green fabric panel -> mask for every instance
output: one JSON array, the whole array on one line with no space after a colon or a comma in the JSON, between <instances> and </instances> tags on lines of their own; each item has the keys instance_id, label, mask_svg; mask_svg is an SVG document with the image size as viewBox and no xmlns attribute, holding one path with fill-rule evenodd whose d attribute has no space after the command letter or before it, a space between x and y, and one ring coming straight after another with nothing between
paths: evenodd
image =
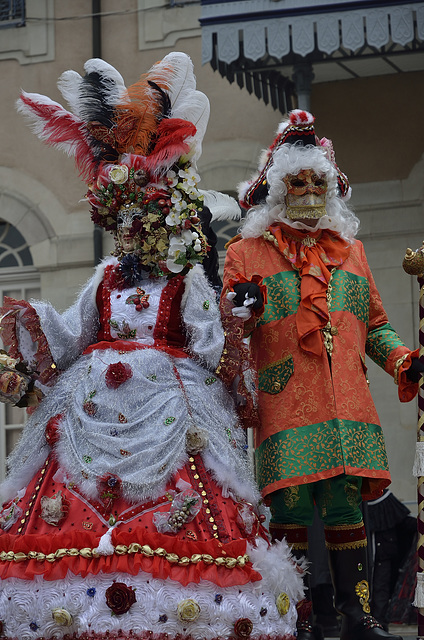
<instances>
[{"instance_id":1,"label":"green fabric panel","mask_svg":"<svg viewBox=\"0 0 424 640\"><path fill-rule=\"evenodd\" d=\"M356 467L373 470L387 470L388 466L382 430L379 425L353 421L334 419L326 422L289 429L270 436L255 451L258 484L261 489L280 480L295 477L311 476L322 471L343 466Z\"/></svg>"},{"instance_id":2,"label":"green fabric panel","mask_svg":"<svg viewBox=\"0 0 424 640\"><path fill-rule=\"evenodd\" d=\"M291 376L294 370L293 357L288 355L287 357L264 368L259 370L258 375L258 386L259 390L272 394L280 393L283 390Z\"/></svg>"},{"instance_id":3,"label":"green fabric panel","mask_svg":"<svg viewBox=\"0 0 424 640\"><path fill-rule=\"evenodd\" d=\"M286 271L264 278L263 283L267 286L268 296L268 302L265 307L264 313L258 321L257 326L263 325L273 321L283 319L288 316L296 313L300 302L300 285L301 279L297 271ZM368 324L369 300L369 285L366 278L341 270L336 270L331 281L332 291L332 298L331 311L344 310L352 313L364 324Z\"/></svg>"},{"instance_id":4,"label":"green fabric panel","mask_svg":"<svg viewBox=\"0 0 424 640\"><path fill-rule=\"evenodd\" d=\"M384 325L369 332L366 341L366 353L374 362L384 369L387 360L392 350L393 350L400 346L405 346L404 344L396 332L388 322Z\"/></svg>"},{"instance_id":5,"label":"green fabric panel","mask_svg":"<svg viewBox=\"0 0 424 640\"><path fill-rule=\"evenodd\" d=\"M263 283L267 286L268 300L263 314L256 324L259 326L277 320L282 319L297 312L300 300L300 277L297 271L285 271L265 278L263 279Z\"/></svg>"},{"instance_id":6,"label":"green fabric panel","mask_svg":"<svg viewBox=\"0 0 424 640\"><path fill-rule=\"evenodd\" d=\"M368 280L364 277L356 275L347 271L340 270L336 270L331 281L332 290L331 291L332 302L330 311L342 311L351 312L360 321L367 325L369 318L369 306L370 296Z\"/></svg>"}]
</instances>

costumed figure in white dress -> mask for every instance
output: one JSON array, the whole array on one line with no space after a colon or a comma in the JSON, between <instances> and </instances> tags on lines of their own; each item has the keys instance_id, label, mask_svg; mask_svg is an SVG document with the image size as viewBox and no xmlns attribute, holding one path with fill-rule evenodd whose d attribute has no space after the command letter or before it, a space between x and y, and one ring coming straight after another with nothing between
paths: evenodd
<instances>
[{"instance_id":1,"label":"costumed figure in white dress","mask_svg":"<svg viewBox=\"0 0 424 640\"><path fill-rule=\"evenodd\" d=\"M71 308L60 315L48 302L5 299L1 324L7 353L0 358L1 398L33 408L21 440L7 462L11 472L1 487L0 536L0 636L9 640L66 639L211 639L230 638L286 640L294 639L298 602L303 596L302 578L284 540L271 548L258 508L259 496L249 470L245 434L228 391L217 373L226 342L214 291L206 279L201 263L209 248L200 223L209 199L218 205L220 197L199 191L196 164L209 113L207 96L196 90L191 60L184 54L172 52L127 90L118 71L100 59L88 60L85 77L68 70L58 83L73 112L41 95L22 93L18 109L30 118L40 139L73 155L87 185L93 221L116 235L116 251L99 265Z\"/></svg>"}]
</instances>

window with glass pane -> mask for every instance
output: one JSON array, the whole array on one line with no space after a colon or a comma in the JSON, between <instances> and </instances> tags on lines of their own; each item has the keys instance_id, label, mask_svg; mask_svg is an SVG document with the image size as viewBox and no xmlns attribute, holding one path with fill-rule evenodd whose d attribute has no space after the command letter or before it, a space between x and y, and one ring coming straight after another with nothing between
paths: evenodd
<instances>
[{"instance_id":1,"label":"window with glass pane","mask_svg":"<svg viewBox=\"0 0 424 640\"><path fill-rule=\"evenodd\" d=\"M0 219L0 303L3 304L5 296L21 300L28 300L32 298L40 298L39 275L33 266L32 259L28 244L18 230L8 223ZM18 441L25 423L27 414L25 409L16 407L11 404L0 402L0 479L4 478L6 471L6 459L13 449Z\"/></svg>"}]
</instances>

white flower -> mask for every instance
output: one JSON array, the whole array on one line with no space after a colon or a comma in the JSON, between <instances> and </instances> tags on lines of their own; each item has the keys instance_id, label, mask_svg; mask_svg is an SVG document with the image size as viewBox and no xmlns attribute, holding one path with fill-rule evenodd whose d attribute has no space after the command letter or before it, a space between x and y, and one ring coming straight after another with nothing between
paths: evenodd
<instances>
[{"instance_id":1,"label":"white flower","mask_svg":"<svg viewBox=\"0 0 424 640\"><path fill-rule=\"evenodd\" d=\"M116 165L111 168L109 174L109 178L113 183L118 184L122 184L126 182L128 178L128 167L125 165Z\"/></svg>"},{"instance_id":2,"label":"white flower","mask_svg":"<svg viewBox=\"0 0 424 640\"><path fill-rule=\"evenodd\" d=\"M194 244L193 248L195 252L200 252L202 247L200 242L201 241L197 240L196 241Z\"/></svg>"},{"instance_id":3,"label":"white flower","mask_svg":"<svg viewBox=\"0 0 424 640\"><path fill-rule=\"evenodd\" d=\"M181 213L186 207L186 203L183 201L182 200L175 202L173 205L173 210L178 213Z\"/></svg>"},{"instance_id":4,"label":"white flower","mask_svg":"<svg viewBox=\"0 0 424 640\"><path fill-rule=\"evenodd\" d=\"M185 255L185 244L184 240L181 236L171 235L170 238L168 254L168 258L166 262L167 268L173 273L179 273L184 268L184 264L179 264L175 262L181 254Z\"/></svg>"},{"instance_id":5,"label":"white flower","mask_svg":"<svg viewBox=\"0 0 424 640\"><path fill-rule=\"evenodd\" d=\"M165 221L166 225L171 226L175 226L179 224L180 222L180 217L176 211L172 209L165 219Z\"/></svg>"},{"instance_id":6,"label":"white flower","mask_svg":"<svg viewBox=\"0 0 424 640\"><path fill-rule=\"evenodd\" d=\"M184 242L184 244L188 246L192 244L193 240L195 240L195 233L189 230L186 230L182 231L181 236ZM198 235L197 233L196 236Z\"/></svg>"},{"instance_id":7,"label":"white flower","mask_svg":"<svg viewBox=\"0 0 424 640\"><path fill-rule=\"evenodd\" d=\"M171 198L171 202L174 204L181 201L182 200L182 196L180 192L178 190L174 190L172 193Z\"/></svg>"},{"instance_id":8,"label":"white flower","mask_svg":"<svg viewBox=\"0 0 424 640\"><path fill-rule=\"evenodd\" d=\"M185 265L176 263L172 260L168 258L166 261L166 265L169 271L173 273L178 273L182 271Z\"/></svg>"},{"instance_id":9,"label":"white flower","mask_svg":"<svg viewBox=\"0 0 424 640\"><path fill-rule=\"evenodd\" d=\"M169 170L166 175L168 182L169 186L173 187L177 184L178 180L175 172L171 170Z\"/></svg>"}]
</instances>

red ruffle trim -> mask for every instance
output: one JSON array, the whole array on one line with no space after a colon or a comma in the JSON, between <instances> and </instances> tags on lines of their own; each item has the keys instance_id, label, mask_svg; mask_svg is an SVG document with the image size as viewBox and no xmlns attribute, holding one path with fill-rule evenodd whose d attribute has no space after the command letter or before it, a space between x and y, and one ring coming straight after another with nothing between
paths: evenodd
<instances>
[{"instance_id":1,"label":"red ruffle trim","mask_svg":"<svg viewBox=\"0 0 424 640\"><path fill-rule=\"evenodd\" d=\"M163 351L169 355L174 357L183 358L189 357L182 348L171 347L161 343L160 344L146 345L141 344L135 341L127 340L118 340L114 341L102 341L89 346L83 353L83 355L89 354L96 350L106 350L110 349L117 350L121 352L128 352L141 349L152 348L156 350Z\"/></svg>"},{"instance_id":2,"label":"red ruffle trim","mask_svg":"<svg viewBox=\"0 0 424 640\"><path fill-rule=\"evenodd\" d=\"M36 376L42 384L50 386L55 382L57 377L60 373L57 369L48 345L47 339L40 326L40 319L34 308L25 300L18 301L9 297L5 297L3 306L0 311L3 317L1 324L3 332L3 342L9 353L13 358L24 359L18 348L18 340L16 328L17 322L17 316L23 309L24 311L19 318L22 325L29 333L33 343L37 344L37 350L35 354L36 367L38 372Z\"/></svg>"},{"instance_id":3,"label":"red ruffle trim","mask_svg":"<svg viewBox=\"0 0 424 640\"><path fill-rule=\"evenodd\" d=\"M101 571L105 573L122 572L135 575L141 571L151 574L154 578L163 579L170 578L185 586L189 583L199 583L202 578L222 587L239 585L261 580L260 574L254 571L250 562L246 563L244 567L238 566L229 568L202 561L181 566L160 556L145 556L141 552L121 554L116 551L113 555L88 558L77 555L66 555L51 562L47 560L25 559L20 561L8 560L4 557L0 560L0 579L15 577L22 579L31 580L37 575L42 575L47 580L59 580L64 578L69 570L75 575L85 577L90 574L95 575ZM112 533L112 544L116 547L120 545L129 546L134 543L150 546L153 550L162 548L166 554L175 554L179 558L190 558L195 554L207 554L215 558L236 558L246 553L246 541L241 539L224 544L217 540L201 541L186 541L155 532L149 532L136 527L131 533L115 529ZM76 531L45 536L34 534L15 535L4 532L0 536L0 553L21 553L38 552L46 555L55 553L59 549L93 549L98 546L100 538L88 532Z\"/></svg>"},{"instance_id":4,"label":"red ruffle trim","mask_svg":"<svg viewBox=\"0 0 424 640\"><path fill-rule=\"evenodd\" d=\"M133 631L127 632L119 630L117 631L107 631L104 633L98 633L93 631L80 633L68 634L61 636L63 640L202 640L191 635L179 634L173 636L167 633L154 633L150 631L146 631L139 633ZM251 634L248 640L296 640L295 636L291 634L287 635L266 634L256 635ZM229 640L227 636L216 636L211 640ZM19 640L21 639L4 636L4 640ZM38 636L35 640L45 640L47 638ZM232 640L237 640L235 635Z\"/></svg>"}]
</instances>

